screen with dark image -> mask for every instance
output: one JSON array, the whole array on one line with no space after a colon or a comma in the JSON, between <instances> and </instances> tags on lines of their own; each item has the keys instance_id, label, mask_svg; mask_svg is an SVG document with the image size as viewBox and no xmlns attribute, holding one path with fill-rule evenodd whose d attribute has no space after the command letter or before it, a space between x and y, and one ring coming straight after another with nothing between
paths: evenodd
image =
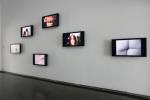
<instances>
[{"instance_id":1,"label":"screen with dark image","mask_svg":"<svg viewBox=\"0 0 150 100\"><path fill-rule=\"evenodd\" d=\"M131 39L113 39L112 42L112 56L146 56L146 38L135 38Z\"/></svg>"},{"instance_id":2,"label":"screen with dark image","mask_svg":"<svg viewBox=\"0 0 150 100\"><path fill-rule=\"evenodd\" d=\"M63 33L63 46L84 46L84 31L79 31L77 32Z\"/></svg>"},{"instance_id":3,"label":"screen with dark image","mask_svg":"<svg viewBox=\"0 0 150 100\"><path fill-rule=\"evenodd\" d=\"M33 54L33 64L36 65L47 66L47 56L49 55L45 54Z\"/></svg>"},{"instance_id":4,"label":"screen with dark image","mask_svg":"<svg viewBox=\"0 0 150 100\"><path fill-rule=\"evenodd\" d=\"M48 28L56 26L60 25L59 24L59 14L58 13L56 14L44 16L42 18L42 28Z\"/></svg>"}]
</instances>

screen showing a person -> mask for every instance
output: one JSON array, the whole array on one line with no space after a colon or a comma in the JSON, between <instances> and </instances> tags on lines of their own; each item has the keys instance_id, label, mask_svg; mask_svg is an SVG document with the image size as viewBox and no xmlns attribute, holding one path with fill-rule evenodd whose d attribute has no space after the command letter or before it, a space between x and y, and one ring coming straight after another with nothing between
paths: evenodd
<instances>
[{"instance_id":1,"label":"screen showing a person","mask_svg":"<svg viewBox=\"0 0 150 100\"><path fill-rule=\"evenodd\" d=\"M63 46L83 46L84 44L84 32L82 31L78 31L80 32L76 32L64 33L63 36Z\"/></svg>"},{"instance_id":2,"label":"screen showing a person","mask_svg":"<svg viewBox=\"0 0 150 100\"><path fill-rule=\"evenodd\" d=\"M144 39L138 38L140 39L126 39L120 40L122 39L115 40L115 43L113 45L113 49L112 47L113 53L113 55L120 56L146 56L146 39L142 38Z\"/></svg>"},{"instance_id":3,"label":"screen showing a person","mask_svg":"<svg viewBox=\"0 0 150 100\"><path fill-rule=\"evenodd\" d=\"M45 54L33 54L33 56L34 60L33 58L34 62L33 60L34 65L38 65L45 66L47 65L47 55Z\"/></svg>"},{"instance_id":4,"label":"screen showing a person","mask_svg":"<svg viewBox=\"0 0 150 100\"><path fill-rule=\"evenodd\" d=\"M47 28L51 27L58 26L59 22L59 14L52 14L54 15L50 15L42 17L42 26L43 28Z\"/></svg>"},{"instance_id":5,"label":"screen showing a person","mask_svg":"<svg viewBox=\"0 0 150 100\"><path fill-rule=\"evenodd\" d=\"M21 37L28 37L33 35L33 26L31 25L29 26L21 27Z\"/></svg>"}]
</instances>

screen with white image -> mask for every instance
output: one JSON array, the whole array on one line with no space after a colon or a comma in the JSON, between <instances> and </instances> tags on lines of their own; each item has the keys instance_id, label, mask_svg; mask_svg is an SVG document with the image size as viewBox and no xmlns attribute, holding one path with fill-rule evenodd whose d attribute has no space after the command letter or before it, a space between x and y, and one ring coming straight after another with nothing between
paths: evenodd
<instances>
[{"instance_id":1,"label":"screen with white image","mask_svg":"<svg viewBox=\"0 0 150 100\"><path fill-rule=\"evenodd\" d=\"M130 56L135 55L141 55L141 40L139 39L135 39L133 40L116 40L116 55L132 55Z\"/></svg>"},{"instance_id":2,"label":"screen with white image","mask_svg":"<svg viewBox=\"0 0 150 100\"><path fill-rule=\"evenodd\" d=\"M21 51L20 45L22 44L11 44L10 51L11 49L11 53L20 53Z\"/></svg>"}]
</instances>

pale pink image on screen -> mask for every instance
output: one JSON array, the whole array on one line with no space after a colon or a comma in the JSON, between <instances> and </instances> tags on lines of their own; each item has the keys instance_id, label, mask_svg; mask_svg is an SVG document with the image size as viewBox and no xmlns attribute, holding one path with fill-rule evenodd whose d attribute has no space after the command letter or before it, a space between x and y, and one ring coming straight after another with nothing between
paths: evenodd
<instances>
[{"instance_id":1,"label":"pale pink image on screen","mask_svg":"<svg viewBox=\"0 0 150 100\"><path fill-rule=\"evenodd\" d=\"M45 55L35 55L35 64L44 65L45 65Z\"/></svg>"},{"instance_id":2,"label":"pale pink image on screen","mask_svg":"<svg viewBox=\"0 0 150 100\"><path fill-rule=\"evenodd\" d=\"M119 55L141 55L141 40L139 39L136 39L132 40L117 40L116 43L116 54Z\"/></svg>"}]
</instances>

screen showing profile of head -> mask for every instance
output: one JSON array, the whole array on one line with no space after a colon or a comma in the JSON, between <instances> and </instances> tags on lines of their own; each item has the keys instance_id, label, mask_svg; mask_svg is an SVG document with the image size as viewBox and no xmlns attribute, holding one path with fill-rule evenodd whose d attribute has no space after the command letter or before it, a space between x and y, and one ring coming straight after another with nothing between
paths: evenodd
<instances>
[{"instance_id":1,"label":"screen showing profile of head","mask_svg":"<svg viewBox=\"0 0 150 100\"><path fill-rule=\"evenodd\" d=\"M140 39L136 38L138 39L119 39L113 40L112 45L112 52L113 54L111 55L116 56L146 56L146 39L144 38L138 38Z\"/></svg>"}]
</instances>

